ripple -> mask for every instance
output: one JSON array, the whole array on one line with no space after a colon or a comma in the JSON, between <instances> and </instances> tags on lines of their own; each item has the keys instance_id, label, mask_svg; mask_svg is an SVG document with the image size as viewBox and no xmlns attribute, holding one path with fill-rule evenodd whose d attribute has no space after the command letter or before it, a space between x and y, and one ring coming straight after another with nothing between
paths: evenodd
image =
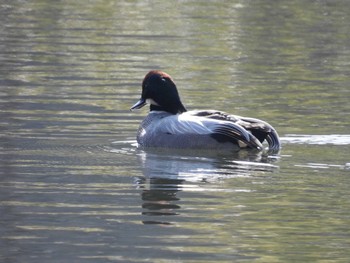
<instances>
[{"instance_id":1,"label":"ripple","mask_svg":"<svg viewBox=\"0 0 350 263\"><path fill-rule=\"evenodd\" d=\"M288 134L285 136L280 138L282 142L282 143L299 144L321 145L350 145L350 135L343 134L319 135L313 135L293 134Z\"/></svg>"},{"instance_id":2,"label":"ripple","mask_svg":"<svg viewBox=\"0 0 350 263\"><path fill-rule=\"evenodd\" d=\"M308 163L304 164L297 164L294 166L298 167L302 167L316 169L327 169L334 168L343 169L347 169L347 164L343 165L332 164L320 163Z\"/></svg>"}]
</instances>

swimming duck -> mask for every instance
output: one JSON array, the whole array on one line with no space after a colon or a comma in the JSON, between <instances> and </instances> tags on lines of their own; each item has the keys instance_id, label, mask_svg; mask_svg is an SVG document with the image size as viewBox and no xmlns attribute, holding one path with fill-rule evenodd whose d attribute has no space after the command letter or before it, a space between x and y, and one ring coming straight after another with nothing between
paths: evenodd
<instances>
[{"instance_id":1,"label":"swimming duck","mask_svg":"<svg viewBox=\"0 0 350 263\"><path fill-rule=\"evenodd\" d=\"M278 135L275 129L268 123L258 119L238 116L215 110L199 110L187 111L182 103L176 86L171 76L164 72L156 70L151 70L144 78L142 84L142 92L140 100L132 106L130 110L139 109L150 103L150 112L140 125L137 135L137 142L142 147L157 147L170 148L193 149L231 149L235 150L246 149L254 149L260 151L264 149L262 143L266 140L269 146L269 152L277 153L280 148L280 143Z\"/></svg>"}]
</instances>

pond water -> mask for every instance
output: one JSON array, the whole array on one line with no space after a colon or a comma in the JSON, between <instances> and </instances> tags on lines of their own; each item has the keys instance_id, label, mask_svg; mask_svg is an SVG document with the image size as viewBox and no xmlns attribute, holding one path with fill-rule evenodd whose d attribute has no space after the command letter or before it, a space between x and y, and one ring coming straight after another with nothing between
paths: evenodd
<instances>
[{"instance_id":1,"label":"pond water","mask_svg":"<svg viewBox=\"0 0 350 263\"><path fill-rule=\"evenodd\" d=\"M16 0L0 2L0 129L0 262L7 262L317 262L348 262L350 255L350 88L350 2L341 0L323 1L107 1L70 1ZM279 131L283 147L280 154L272 156L243 152L232 154L160 150L142 151L135 146L136 129L149 110L130 112L129 108L139 99L142 78L150 69L161 69L173 76L185 105L190 109L210 108L266 120Z\"/></svg>"}]
</instances>

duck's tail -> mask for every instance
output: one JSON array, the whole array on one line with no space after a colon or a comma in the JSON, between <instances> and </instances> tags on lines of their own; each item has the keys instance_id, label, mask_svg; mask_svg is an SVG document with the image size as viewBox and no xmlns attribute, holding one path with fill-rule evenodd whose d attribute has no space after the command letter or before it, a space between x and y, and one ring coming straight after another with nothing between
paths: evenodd
<instances>
[{"instance_id":1,"label":"duck's tail","mask_svg":"<svg viewBox=\"0 0 350 263\"><path fill-rule=\"evenodd\" d=\"M278 134L277 133L273 128L268 134L266 138L267 143L268 141L269 148L268 152L271 153L275 154L279 152L281 147L281 145Z\"/></svg>"}]
</instances>

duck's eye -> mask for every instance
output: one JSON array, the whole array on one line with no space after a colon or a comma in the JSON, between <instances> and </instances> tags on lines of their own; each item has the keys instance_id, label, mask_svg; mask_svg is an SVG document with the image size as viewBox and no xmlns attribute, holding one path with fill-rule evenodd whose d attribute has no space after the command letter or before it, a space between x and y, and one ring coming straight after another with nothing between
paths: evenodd
<instances>
[{"instance_id":1,"label":"duck's eye","mask_svg":"<svg viewBox=\"0 0 350 263\"><path fill-rule=\"evenodd\" d=\"M162 77L161 80L164 82L166 82L166 79Z\"/></svg>"}]
</instances>

